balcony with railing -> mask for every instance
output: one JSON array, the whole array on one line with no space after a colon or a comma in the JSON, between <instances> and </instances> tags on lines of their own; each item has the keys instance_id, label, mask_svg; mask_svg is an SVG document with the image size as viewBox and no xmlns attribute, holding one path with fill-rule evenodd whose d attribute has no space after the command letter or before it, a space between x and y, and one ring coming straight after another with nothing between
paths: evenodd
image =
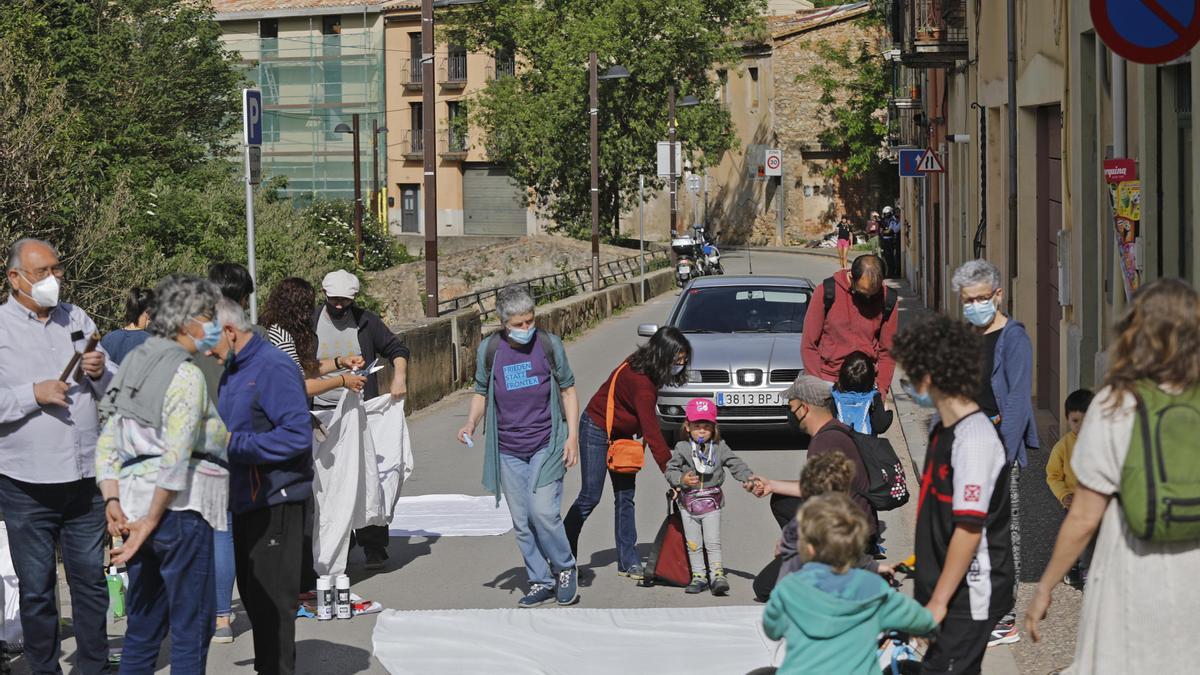
<instances>
[{"instance_id":1,"label":"balcony with railing","mask_svg":"<svg viewBox=\"0 0 1200 675\"><path fill-rule=\"evenodd\" d=\"M445 160L463 160L467 158L469 147L469 140L466 132L453 126L449 128L442 127L439 131L439 155Z\"/></svg>"},{"instance_id":2,"label":"balcony with railing","mask_svg":"<svg viewBox=\"0 0 1200 675\"><path fill-rule=\"evenodd\" d=\"M465 49L451 46L448 55L442 58L439 70L439 82L444 89L462 89L466 86L468 75L467 53Z\"/></svg>"},{"instance_id":3,"label":"balcony with railing","mask_svg":"<svg viewBox=\"0 0 1200 675\"><path fill-rule=\"evenodd\" d=\"M401 148L405 160L415 161L423 159L424 155L424 138L423 130L419 129L411 130L411 129L404 132Z\"/></svg>"},{"instance_id":4,"label":"balcony with railing","mask_svg":"<svg viewBox=\"0 0 1200 675\"><path fill-rule=\"evenodd\" d=\"M406 92L414 92L421 91L422 87L422 73L421 62L419 58L408 58L402 59L398 71L400 81Z\"/></svg>"},{"instance_id":5,"label":"balcony with railing","mask_svg":"<svg viewBox=\"0 0 1200 675\"><path fill-rule=\"evenodd\" d=\"M515 57L509 52L497 52L489 64L487 74L488 81L498 80L507 77L511 77L515 76L516 64Z\"/></svg>"},{"instance_id":6,"label":"balcony with railing","mask_svg":"<svg viewBox=\"0 0 1200 675\"><path fill-rule=\"evenodd\" d=\"M901 61L907 65L919 68L936 68L953 66L956 61L966 61L969 57L966 0L910 0L906 2L894 1L891 6L893 35L901 52Z\"/></svg>"}]
</instances>

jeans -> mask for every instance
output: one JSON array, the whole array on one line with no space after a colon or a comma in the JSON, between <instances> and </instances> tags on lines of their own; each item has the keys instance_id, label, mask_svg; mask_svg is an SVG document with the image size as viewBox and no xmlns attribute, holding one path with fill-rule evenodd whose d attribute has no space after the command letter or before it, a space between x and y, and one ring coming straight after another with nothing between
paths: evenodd
<instances>
[{"instance_id":1,"label":"jeans","mask_svg":"<svg viewBox=\"0 0 1200 675\"><path fill-rule=\"evenodd\" d=\"M581 415L580 428L580 462L582 485L580 493L566 516L565 527L573 554L578 555L578 541L583 524L602 497L605 474L609 476L613 486L615 502L615 538L618 556L618 570L626 571L641 562L636 550L637 538L634 496L637 474L619 474L607 472L608 437L604 430L597 426L586 412Z\"/></svg>"},{"instance_id":2,"label":"jeans","mask_svg":"<svg viewBox=\"0 0 1200 675\"><path fill-rule=\"evenodd\" d=\"M24 657L34 675L63 673L60 664L60 628L55 592L57 581L55 547L60 547L70 590L77 647L75 670L86 675L109 672L106 616L109 602L103 564L103 541L106 525L102 498L93 477L69 483L31 484L0 475L0 509L5 515L12 559L19 580L20 612L24 638Z\"/></svg>"},{"instance_id":3,"label":"jeans","mask_svg":"<svg viewBox=\"0 0 1200 675\"><path fill-rule=\"evenodd\" d=\"M556 585L553 574L575 568L576 563L568 542L561 517L562 479L535 489L538 471L549 450L543 449L531 457L528 461L505 454L500 454L501 487L512 517L518 546L524 559L528 581L532 584Z\"/></svg>"},{"instance_id":4,"label":"jeans","mask_svg":"<svg viewBox=\"0 0 1200 675\"><path fill-rule=\"evenodd\" d=\"M254 646L254 668L257 673L289 675L295 672L295 623L301 584L305 502L287 502L233 516L233 531L237 584L242 601L251 623Z\"/></svg>"},{"instance_id":5,"label":"jeans","mask_svg":"<svg viewBox=\"0 0 1200 675\"><path fill-rule=\"evenodd\" d=\"M234 561L234 553L232 527L232 514L228 514L228 527L225 531L213 530L213 556L215 560L215 591L216 597L215 612L217 617L229 617L232 613L232 596L236 573Z\"/></svg>"},{"instance_id":6,"label":"jeans","mask_svg":"<svg viewBox=\"0 0 1200 675\"><path fill-rule=\"evenodd\" d=\"M129 562L128 622L120 668L122 675L153 674L162 642L169 632L171 639L170 667L173 675L202 675L205 671L209 645L214 631L215 591L214 537L212 528L199 513L192 511L167 511L158 526Z\"/></svg>"}]
</instances>

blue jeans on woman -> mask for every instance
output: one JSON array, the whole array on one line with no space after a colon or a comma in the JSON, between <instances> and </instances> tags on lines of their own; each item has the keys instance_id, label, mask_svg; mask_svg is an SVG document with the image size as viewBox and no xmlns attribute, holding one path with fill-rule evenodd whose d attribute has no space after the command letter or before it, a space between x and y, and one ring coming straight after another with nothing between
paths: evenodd
<instances>
[{"instance_id":1,"label":"blue jeans on woman","mask_svg":"<svg viewBox=\"0 0 1200 675\"><path fill-rule=\"evenodd\" d=\"M190 511L167 511L157 527L128 564L129 586L127 597L128 624L122 652L120 673L134 675L154 673L162 641L169 633L171 638L170 666L173 675L204 675L209 646L215 627L215 571L213 549L213 529L198 512Z\"/></svg>"},{"instance_id":2,"label":"blue jeans on woman","mask_svg":"<svg viewBox=\"0 0 1200 675\"><path fill-rule=\"evenodd\" d=\"M544 448L527 460L500 453L501 487L512 517L518 546L524 559L529 584L556 585L555 574L575 568L576 563L565 534L561 514L562 479L535 489L539 468L548 451Z\"/></svg>"},{"instance_id":3,"label":"blue jeans on woman","mask_svg":"<svg viewBox=\"0 0 1200 675\"><path fill-rule=\"evenodd\" d=\"M618 570L623 573L641 562L636 550L637 538L634 496L637 474L620 474L608 472L607 465L608 439L606 432L595 424L585 411L580 420L580 460L582 488L565 519L565 526L572 552L578 557L578 541L583 524L602 497L605 474L609 476L613 486L615 502L615 539L618 556Z\"/></svg>"},{"instance_id":4,"label":"blue jeans on woman","mask_svg":"<svg viewBox=\"0 0 1200 675\"><path fill-rule=\"evenodd\" d=\"M229 617L232 613L232 596L236 575L232 531L232 514L228 512L227 516L229 527L223 531L213 529L213 552L215 560L216 617Z\"/></svg>"}]
</instances>

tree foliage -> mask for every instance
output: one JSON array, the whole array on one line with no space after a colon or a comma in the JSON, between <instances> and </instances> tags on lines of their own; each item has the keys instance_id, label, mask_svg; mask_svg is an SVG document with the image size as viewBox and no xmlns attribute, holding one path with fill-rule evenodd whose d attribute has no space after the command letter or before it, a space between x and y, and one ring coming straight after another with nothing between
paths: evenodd
<instances>
[{"instance_id":1,"label":"tree foliage","mask_svg":"<svg viewBox=\"0 0 1200 675\"><path fill-rule=\"evenodd\" d=\"M0 245L28 235L43 238L59 245L67 270L67 299L89 310L103 327L112 327L121 312L120 301L127 287L152 285L170 272L202 274L213 261L246 261L244 189L240 165L232 156L243 79L234 55L224 48L209 3L192 0L10 0L0 5ZM276 187L267 185L255 194L259 290L266 291L280 278L295 275L314 280L337 266L354 269L352 229L347 243L348 205L319 204L304 212L273 198ZM402 259L399 249L367 223L367 264L385 266Z\"/></svg>"},{"instance_id":2,"label":"tree foliage","mask_svg":"<svg viewBox=\"0 0 1200 675\"><path fill-rule=\"evenodd\" d=\"M489 157L505 165L517 182L529 188L532 201L562 230L579 237L590 231L590 172L587 62L590 51L598 53L601 73L617 62L631 71L628 79L600 82L600 220L607 235L622 212L636 204L639 173L648 177L651 188L662 189L656 176L656 142L668 138L668 87L676 84L679 97L695 95L702 105L678 109L678 136L686 155L697 165L716 161L736 143L728 113L715 100L714 66L740 56L740 40L753 37L764 0L508 0L455 9L443 17L448 39L474 50L511 50L518 64L516 75L495 80L471 102L471 122L483 130Z\"/></svg>"}]
</instances>

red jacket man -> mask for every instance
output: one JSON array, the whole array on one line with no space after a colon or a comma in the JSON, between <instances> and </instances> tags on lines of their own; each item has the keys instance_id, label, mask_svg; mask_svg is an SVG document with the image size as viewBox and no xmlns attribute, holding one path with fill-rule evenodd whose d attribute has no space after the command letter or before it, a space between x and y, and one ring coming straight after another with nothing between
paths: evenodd
<instances>
[{"instance_id":1,"label":"red jacket man","mask_svg":"<svg viewBox=\"0 0 1200 675\"><path fill-rule=\"evenodd\" d=\"M888 295L895 292L884 288L881 260L872 253L856 258L849 271L838 271L833 275L834 299L827 312L823 285L817 288L805 319L802 343L802 358L806 373L831 382L836 381L843 361L852 352L861 351L876 358L877 388L886 398L895 368L895 361L891 354L892 341L897 328L896 302ZM885 311L891 304L891 312Z\"/></svg>"}]
</instances>

